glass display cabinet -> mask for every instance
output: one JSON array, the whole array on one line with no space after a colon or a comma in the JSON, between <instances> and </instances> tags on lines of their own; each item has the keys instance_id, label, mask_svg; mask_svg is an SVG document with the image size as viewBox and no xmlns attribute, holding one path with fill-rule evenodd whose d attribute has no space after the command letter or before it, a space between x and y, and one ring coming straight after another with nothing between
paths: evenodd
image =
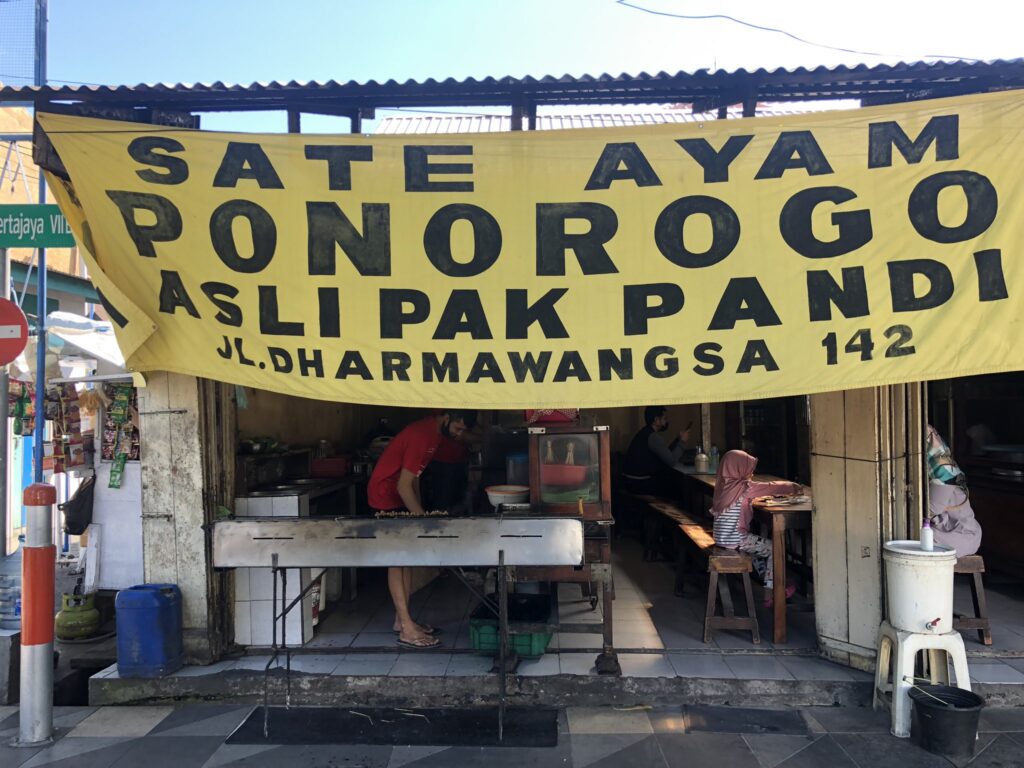
<instances>
[{"instance_id":1,"label":"glass display cabinet","mask_svg":"<svg viewBox=\"0 0 1024 768\"><path fill-rule=\"evenodd\" d=\"M607 426L589 427L557 424L529 427L530 504L542 514L561 515L582 515L584 520L611 522L610 432Z\"/></svg>"}]
</instances>

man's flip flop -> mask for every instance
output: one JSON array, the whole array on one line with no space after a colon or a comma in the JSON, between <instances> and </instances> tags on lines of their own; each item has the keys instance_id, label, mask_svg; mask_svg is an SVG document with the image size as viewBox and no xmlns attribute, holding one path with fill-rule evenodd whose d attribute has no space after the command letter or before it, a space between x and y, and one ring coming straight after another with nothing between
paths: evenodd
<instances>
[{"instance_id":1,"label":"man's flip flop","mask_svg":"<svg viewBox=\"0 0 1024 768\"><path fill-rule=\"evenodd\" d=\"M429 625L421 625L421 629L424 634L430 636L435 636L441 634L442 630L441 628L433 627ZM400 630L393 630L395 635L400 635Z\"/></svg>"},{"instance_id":2,"label":"man's flip flop","mask_svg":"<svg viewBox=\"0 0 1024 768\"><path fill-rule=\"evenodd\" d=\"M396 641L399 646L412 649L427 649L437 647L440 645L440 640L435 637L431 637L427 636L418 641L405 641L400 638Z\"/></svg>"}]
</instances>

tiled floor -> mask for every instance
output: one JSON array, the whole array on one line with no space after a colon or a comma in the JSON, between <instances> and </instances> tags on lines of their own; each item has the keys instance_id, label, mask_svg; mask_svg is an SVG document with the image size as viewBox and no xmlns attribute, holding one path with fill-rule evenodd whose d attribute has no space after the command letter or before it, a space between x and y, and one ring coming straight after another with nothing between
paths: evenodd
<instances>
[{"instance_id":1,"label":"tiled floor","mask_svg":"<svg viewBox=\"0 0 1024 768\"><path fill-rule=\"evenodd\" d=\"M778 679L864 680L868 677L814 657L813 612L795 613L791 617L788 650L806 655L791 665L769 659L754 659L745 663L734 658L736 652L769 653L774 646L766 637L770 621L767 611L759 605L758 612L763 630L761 645L753 646L748 633L718 632L708 646L702 642L704 597L693 584L684 598L673 595L673 571L667 563L642 563L639 545L629 541L617 544L614 619L615 640L625 675L637 677L745 677L750 675ZM466 653L471 647L470 615L477 602L453 576L443 576L415 595L411 607L418 620L440 628L441 648L427 652L397 649L391 628L393 613L383 581L365 581L355 602L336 606L323 620L307 649L325 651L293 657L293 669L311 674L416 676L484 674L490 669L490 658ZM602 643L600 606L594 611L578 585L562 584L558 596L560 620L594 625L594 632L556 633L544 657L521 661L519 673L526 676L563 674L596 675L593 663ZM183 670L178 675L199 675L238 669L262 670L268 658L255 651L242 660ZM117 675L113 668L104 675Z\"/></svg>"},{"instance_id":2,"label":"tiled floor","mask_svg":"<svg viewBox=\"0 0 1024 768\"><path fill-rule=\"evenodd\" d=\"M1024 583L1014 582L998 574L986 574L985 583L985 590L992 627L992 645L988 647L981 644L977 631L968 631L962 632L968 653L984 651L992 653L1006 652L1020 654L1024 653ZM965 577L957 575L955 584L954 611L966 615L973 615L969 584Z\"/></svg>"},{"instance_id":3,"label":"tiled floor","mask_svg":"<svg viewBox=\"0 0 1024 768\"><path fill-rule=\"evenodd\" d=\"M674 574L669 563L643 563L639 544L626 538L615 544L614 638L626 677L686 677L816 681L864 681L870 676L818 658L815 651L814 613L792 607L788 615L789 642L779 648L771 642L771 619L761 600L763 591L754 587L762 642L753 646L749 632L717 631L708 645L703 642L704 595L696 584L688 583L685 597L674 595ZM444 574L414 596L411 607L418 620L441 629L439 650L409 651L397 647L392 629L393 611L382 579L365 579L354 602L335 606L321 623L305 655L293 656L292 667L299 672L326 675L457 676L484 674L490 669L490 658L470 653L470 616L476 600L454 576ZM973 680L980 683L1024 683L1024 659L1011 654L1024 652L1024 590L990 578L987 593L993 620L994 646L987 648L979 643L975 632L965 633ZM521 661L519 673L526 676L566 674L595 676L594 661L601 646L601 609L593 610L577 585L560 584L558 598L560 620L594 625L594 633L558 633L552 639L548 653L538 659ZM263 670L268 658L255 649L248 658L181 670L178 676L195 676L240 669ZM970 597L966 581L957 580L956 609L969 611ZM117 675L113 667L100 674Z\"/></svg>"},{"instance_id":4,"label":"tiled floor","mask_svg":"<svg viewBox=\"0 0 1024 768\"><path fill-rule=\"evenodd\" d=\"M520 766L590 768L834 768L1002 768L1021 765L1024 752L1024 709L984 710L974 760L948 760L888 735L888 718L868 709L834 707L780 710L678 706L655 708L573 708L560 712L558 745L548 748L470 748L451 746L310 746L226 745L225 740L250 712L248 707L197 704L180 707L57 708L55 743L47 748L13 749L6 744L17 732L17 714L12 707L0 707L0 764L7 768L35 768L39 766L73 766L77 768L214 768L218 766L363 766L367 768L459 768Z\"/></svg>"}]
</instances>

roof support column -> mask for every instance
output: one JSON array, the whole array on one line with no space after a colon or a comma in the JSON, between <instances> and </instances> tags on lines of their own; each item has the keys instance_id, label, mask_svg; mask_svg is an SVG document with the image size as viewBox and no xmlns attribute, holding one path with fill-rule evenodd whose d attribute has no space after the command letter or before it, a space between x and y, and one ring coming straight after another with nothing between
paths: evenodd
<instances>
[{"instance_id":1,"label":"roof support column","mask_svg":"<svg viewBox=\"0 0 1024 768\"><path fill-rule=\"evenodd\" d=\"M873 670L877 629L884 614L884 588L881 544L892 539L916 538L919 534L923 500L924 401L922 384L906 384L811 395L811 460L815 510L812 538L816 630L821 653L831 659L867 671Z\"/></svg>"}]
</instances>

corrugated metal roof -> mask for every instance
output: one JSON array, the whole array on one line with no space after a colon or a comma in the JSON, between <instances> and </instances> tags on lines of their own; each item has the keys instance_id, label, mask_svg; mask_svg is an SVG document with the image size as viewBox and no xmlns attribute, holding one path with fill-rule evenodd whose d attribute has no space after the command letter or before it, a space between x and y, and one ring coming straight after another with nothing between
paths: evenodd
<instances>
[{"instance_id":1,"label":"corrugated metal roof","mask_svg":"<svg viewBox=\"0 0 1024 768\"><path fill-rule=\"evenodd\" d=\"M200 111L288 109L346 115L350 110L392 106L501 105L520 103L525 105L618 103L630 104L715 102L710 107L749 100L774 102L849 98L868 99L875 103L1010 88L1024 88L1024 59L983 62L949 61L791 69L678 72L568 76L478 78L436 80L376 81L277 82L234 85L221 82L189 84L142 84L134 86L90 86L0 87L0 100L56 101Z\"/></svg>"},{"instance_id":2,"label":"corrugated metal roof","mask_svg":"<svg viewBox=\"0 0 1024 768\"><path fill-rule=\"evenodd\" d=\"M451 134L507 132L512 130L512 118L507 115L439 114L391 115L382 117L374 130L374 134ZM535 130L549 130L614 127L642 125L657 125L673 123L697 123L717 119L717 112L694 113L687 109L668 109L664 110L594 113L537 115ZM811 110L796 110L779 108L775 105L764 107L759 105L755 114L759 117L777 117L786 115L803 114ZM739 118L743 116L741 109L728 109L727 118Z\"/></svg>"},{"instance_id":3,"label":"corrugated metal roof","mask_svg":"<svg viewBox=\"0 0 1024 768\"><path fill-rule=\"evenodd\" d=\"M438 115L386 116L380 119L375 134L445 134L506 132L512 130L512 117L505 115ZM537 115L536 130L547 130L606 127L687 122L694 121L690 113L665 111L658 113L567 115Z\"/></svg>"}]
</instances>

